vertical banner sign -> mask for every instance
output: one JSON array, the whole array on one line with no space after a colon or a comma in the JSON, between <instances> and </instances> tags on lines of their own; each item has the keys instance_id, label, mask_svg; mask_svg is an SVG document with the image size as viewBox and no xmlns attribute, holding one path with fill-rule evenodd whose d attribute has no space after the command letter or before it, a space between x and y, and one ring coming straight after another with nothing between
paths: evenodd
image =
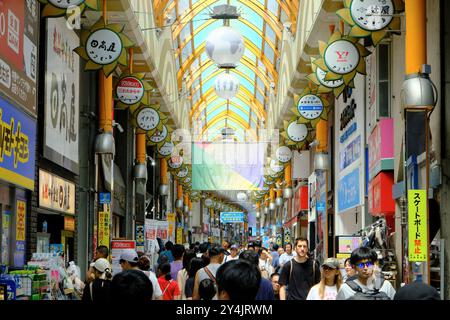
<instances>
[{"instance_id":1,"label":"vertical banner sign","mask_svg":"<svg viewBox=\"0 0 450 320\"><path fill-rule=\"evenodd\" d=\"M16 241L25 241L26 225L26 204L24 201L18 200L16 204L17 204L16 209Z\"/></svg>"},{"instance_id":2,"label":"vertical banner sign","mask_svg":"<svg viewBox=\"0 0 450 320\"><path fill-rule=\"evenodd\" d=\"M426 190L408 190L408 223L409 245L409 261L419 262L427 262L428 251L427 206L426 202L427 198Z\"/></svg>"},{"instance_id":3,"label":"vertical banner sign","mask_svg":"<svg viewBox=\"0 0 450 320\"><path fill-rule=\"evenodd\" d=\"M44 156L47 158L73 172L78 173L78 160L79 104L79 56L73 50L79 46L79 39L76 33L72 30L68 29L65 18L47 19L47 38L45 90L45 113Z\"/></svg>"},{"instance_id":4,"label":"vertical banner sign","mask_svg":"<svg viewBox=\"0 0 450 320\"><path fill-rule=\"evenodd\" d=\"M145 234L143 225L136 225L136 250L144 252L145 240L144 236Z\"/></svg>"},{"instance_id":5,"label":"vertical banner sign","mask_svg":"<svg viewBox=\"0 0 450 320\"><path fill-rule=\"evenodd\" d=\"M181 227L177 227L176 236L176 244L182 244L182 233L183 229Z\"/></svg>"},{"instance_id":6,"label":"vertical banner sign","mask_svg":"<svg viewBox=\"0 0 450 320\"><path fill-rule=\"evenodd\" d=\"M175 218L175 214L173 213L168 213L167 216L167 220L169 224L168 229L168 237L169 239L173 239L174 237Z\"/></svg>"},{"instance_id":7,"label":"vertical banner sign","mask_svg":"<svg viewBox=\"0 0 450 320\"><path fill-rule=\"evenodd\" d=\"M104 211L98 213L98 245L104 245L108 247L109 249L110 233L110 205L108 204L104 204Z\"/></svg>"}]
</instances>

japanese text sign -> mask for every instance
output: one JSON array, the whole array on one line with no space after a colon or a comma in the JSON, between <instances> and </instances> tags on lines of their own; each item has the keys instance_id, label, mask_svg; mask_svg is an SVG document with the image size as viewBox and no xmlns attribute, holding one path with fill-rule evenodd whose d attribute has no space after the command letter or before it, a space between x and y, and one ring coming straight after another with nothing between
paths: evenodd
<instances>
[{"instance_id":1,"label":"japanese text sign","mask_svg":"<svg viewBox=\"0 0 450 320\"><path fill-rule=\"evenodd\" d=\"M19 241L25 241L26 225L26 202L18 200L17 202L16 221L16 240Z\"/></svg>"},{"instance_id":2,"label":"japanese text sign","mask_svg":"<svg viewBox=\"0 0 450 320\"><path fill-rule=\"evenodd\" d=\"M427 231L428 233L427 222L427 197L426 190L408 190L408 216L409 254L409 261L427 261L428 253L428 238Z\"/></svg>"}]
</instances>

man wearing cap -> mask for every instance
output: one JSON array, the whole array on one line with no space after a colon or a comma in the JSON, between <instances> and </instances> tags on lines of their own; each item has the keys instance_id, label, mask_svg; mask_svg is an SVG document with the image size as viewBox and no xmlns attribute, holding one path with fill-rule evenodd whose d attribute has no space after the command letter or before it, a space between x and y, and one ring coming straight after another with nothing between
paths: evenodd
<instances>
[{"instance_id":1,"label":"man wearing cap","mask_svg":"<svg viewBox=\"0 0 450 320\"><path fill-rule=\"evenodd\" d=\"M238 253L238 246L235 244L233 244L230 249L230 255L226 256L225 255L224 263L229 261L236 260L239 258Z\"/></svg>"},{"instance_id":2,"label":"man wearing cap","mask_svg":"<svg viewBox=\"0 0 450 320\"><path fill-rule=\"evenodd\" d=\"M138 255L136 251L132 249L127 249L121 254L119 262L123 271L130 270L138 270L146 274L145 272L139 269L138 265L139 259ZM152 283L153 289L153 300L162 300L162 292L155 274L149 270L147 275Z\"/></svg>"},{"instance_id":3,"label":"man wearing cap","mask_svg":"<svg viewBox=\"0 0 450 320\"><path fill-rule=\"evenodd\" d=\"M336 300L336 297L342 283L342 276L339 269L339 261L334 258L327 258L322 265L322 272L321 281L316 285L311 288L309 292L306 300Z\"/></svg>"},{"instance_id":4,"label":"man wearing cap","mask_svg":"<svg viewBox=\"0 0 450 320\"><path fill-rule=\"evenodd\" d=\"M95 261L101 258L107 259L109 255L109 248L103 245L99 245L96 249L93 262L90 263L88 271L86 277L86 282L87 284L95 279L94 267Z\"/></svg>"},{"instance_id":5,"label":"man wearing cap","mask_svg":"<svg viewBox=\"0 0 450 320\"><path fill-rule=\"evenodd\" d=\"M194 282L194 287L192 299L195 300L200 300L199 289L199 285L202 280L207 279L212 280L215 285L216 289L216 294L213 300L217 300L217 293L216 278L215 278L217 270L218 270L222 263L225 251L224 248L218 245L214 245L209 248L207 254L211 262L205 267L200 269L196 274Z\"/></svg>"}]
</instances>

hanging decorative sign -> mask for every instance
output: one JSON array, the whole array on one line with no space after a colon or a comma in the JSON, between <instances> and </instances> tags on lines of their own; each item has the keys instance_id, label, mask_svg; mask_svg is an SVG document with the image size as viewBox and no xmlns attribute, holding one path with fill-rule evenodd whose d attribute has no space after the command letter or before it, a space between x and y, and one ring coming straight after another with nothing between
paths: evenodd
<instances>
[{"instance_id":1,"label":"hanging decorative sign","mask_svg":"<svg viewBox=\"0 0 450 320\"><path fill-rule=\"evenodd\" d=\"M314 128L321 119L326 120L328 119L328 110L329 104L327 99L322 96L314 93L318 90L312 90L307 86L300 97L296 108L291 109L295 115L299 117L298 123L308 123Z\"/></svg>"},{"instance_id":2,"label":"hanging decorative sign","mask_svg":"<svg viewBox=\"0 0 450 320\"><path fill-rule=\"evenodd\" d=\"M148 105L148 96L145 92L151 90L151 86L148 82L144 81L145 74L141 73L135 74L123 73L120 78L115 81L115 99L118 100L116 104L116 108L125 108L130 107L133 113L137 107L141 104Z\"/></svg>"},{"instance_id":3,"label":"hanging decorative sign","mask_svg":"<svg viewBox=\"0 0 450 320\"><path fill-rule=\"evenodd\" d=\"M169 141L167 142L165 142L162 146L157 148L157 151L160 157L167 157L172 154L173 148L174 150L174 146L173 142Z\"/></svg>"},{"instance_id":4,"label":"hanging decorative sign","mask_svg":"<svg viewBox=\"0 0 450 320\"><path fill-rule=\"evenodd\" d=\"M348 36L344 36L337 30L330 38L327 43L319 40L319 51L321 56L322 57L314 61L314 64L326 72L324 80L329 81L343 80L345 85L349 85L356 75L357 72L364 75L366 74L366 65L364 57L368 56L371 53L365 47L358 43L358 39Z\"/></svg>"},{"instance_id":5,"label":"hanging decorative sign","mask_svg":"<svg viewBox=\"0 0 450 320\"><path fill-rule=\"evenodd\" d=\"M169 159L168 164L169 167L173 169L179 169L181 166L183 162L183 160L182 156L176 155L178 156L173 156Z\"/></svg>"},{"instance_id":6,"label":"hanging decorative sign","mask_svg":"<svg viewBox=\"0 0 450 320\"><path fill-rule=\"evenodd\" d=\"M160 119L158 111L153 108L147 106L143 108L142 108L137 112L136 117L136 123L138 128L144 131L151 131L156 129L160 122Z\"/></svg>"},{"instance_id":7,"label":"hanging decorative sign","mask_svg":"<svg viewBox=\"0 0 450 320\"><path fill-rule=\"evenodd\" d=\"M99 0L39 0L39 2L45 5L42 13L42 17L59 17L64 15L68 15L74 7L78 7L80 13L83 13L86 8L97 11L100 9Z\"/></svg>"},{"instance_id":8,"label":"hanging decorative sign","mask_svg":"<svg viewBox=\"0 0 450 320\"><path fill-rule=\"evenodd\" d=\"M351 28L349 36L358 38L363 37L370 37L374 46L375 46L386 36L388 29L397 33L399 32L401 24L400 17L394 17L395 14L405 6L401 0L344 0L344 4L345 8L339 10L335 13L348 24Z\"/></svg>"},{"instance_id":9,"label":"hanging decorative sign","mask_svg":"<svg viewBox=\"0 0 450 320\"><path fill-rule=\"evenodd\" d=\"M280 162L285 163L289 162L291 160L292 154L292 153L289 147L285 146L280 146L276 151L276 157Z\"/></svg>"},{"instance_id":10,"label":"hanging decorative sign","mask_svg":"<svg viewBox=\"0 0 450 320\"><path fill-rule=\"evenodd\" d=\"M270 162L270 167L273 172L278 173L282 172L284 169L284 165L280 164L277 160L273 159Z\"/></svg>"},{"instance_id":11,"label":"hanging decorative sign","mask_svg":"<svg viewBox=\"0 0 450 320\"><path fill-rule=\"evenodd\" d=\"M299 119L295 117L288 121L284 121L284 130L280 135L286 139L286 144L288 147L292 147L298 150L302 149L305 145L313 140L310 133L311 128L309 123L299 123Z\"/></svg>"},{"instance_id":12,"label":"hanging decorative sign","mask_svg":"<svg viewBox=\"0 0 450 320\"><path fill-rule=\"evenodd\" d=\"M149 137L149 141L148 145L156 145L164 142L169 135L169 131L166 125L163 125L163 129L162 130L158 130L158 129Z\"/></svg>"},{"instance_id":13,"label":"hanging decorative sign","mask_svg":"<svg viewBox=\"0 0 450 320\"><path fill-rule=\"evenodd\" d=\"M128 56L126 48L132 47L135 45L128 37L123 34L124 25L114 24L105 25L103 18L102 16L91 28L90 30L82 30L81 37L82 45L74 50L78 54L85 60L87 61L85 70L98 70L102 69L107 78L114 71L118 64L125 66L128 64Z\"/></svg>"},{"instance_id":14,"label":"hanging decorative sign","mask_svg":"<svg viewBox=\"0 0 450 320\"><path fill-rule=\"evenodd\" d=\"M176 175L178 178L183 178L187 176L189 172L188 168L186 167L185 167L183 168L179 171L178 172Z\"/></svg>"},{"instance_id":15,"label":"hanging decorative sign","mask_svg":"<svg viewBox=\"0 0 450 320\"><path fill-rule=\"evenodd\" d=\"M333 92L336 98L338 98L345 88L346 86L342 78L335 80L325 80L325 75L326 77L327 72L316 65L315 62L316 58L311 57L311 68L313 72L306 77L313 83L313 84L317 86L317 94L328 93ZM354 88L353 80L347 86Z\"/></svg>"}]
</instances>

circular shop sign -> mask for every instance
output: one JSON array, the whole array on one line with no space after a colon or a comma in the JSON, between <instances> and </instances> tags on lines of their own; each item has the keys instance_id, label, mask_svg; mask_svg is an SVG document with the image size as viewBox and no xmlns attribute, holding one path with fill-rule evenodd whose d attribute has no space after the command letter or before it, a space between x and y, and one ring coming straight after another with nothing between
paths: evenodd
<instances>
[{"instance_id":1,"label":"circular shop sign","mask_svg":"<svg viewBox=\"0 0 450 320\"><path fill-rule=\"evenodd\" d=\"M284 166L274 159L273 158L270 162L270 167L273 172L278 173L282 172L284 168Z\"/></svg>"},{"instance_id":2,"label":"circular shop sign","mask_svg":"<svg viewBox=\"0 0 450 320\"><path fill-rule=\"evenodd\" d=\"M155 129L159 123L160 122L160 118L158 112L154 109L149 107L145 107L140 110L137 114L136 118L137 124L139 128L145 131L149 131Z\"/></svg>"},{"instance_id":3,"label":"circular shop sign","mask_svg":"<svg viewBox=\"0 0 450 320\"><path fill-rule=\"evenodd\" d=\"M150 141L154 143L159 143L165 140L167 136L167 129L165 125L163 125L163 129L162 131L156 130L154 134L150 137Z\"/></svg>"},{"instance_id":4,"label":"circular shop sign","mask_svg":"<svg viewBox=\"0 0 450 320\"><path fill-rule=\"evenodd\" d=\"M66 9L70 7L77 6L85 2L85 0L62 0L64 1L58 0L48 0L48 2L49 2L55 7L63 9Z\"/></svg>"},{"instance_id":5,"label":"circular shop sign","mask_svg":"<svg viewBox=\"0 0 450 320\"><path fill-rule=\"evenodd\" d=\"M394 12L394 6L391 0L353 0L350 7L350 12L353 19L357 25L363 29L370 31L378 31L386 27L392 21Z\"/></svg>"},{"instance_id":6,"label":"circular shop sign","mask_svg":"<svg viewBox=\"0 0 450 320\"><path fill-rule=\"evenodd\" d=\"M158 153L163 156L167 156L171 154L174 148L174 144L171 142L166 142L158 149Z\"/></svg>"},{"instance_id":7,"label":"circular shop sign","mask_svg":"<svg viewBox=\"0 0 450 320\"><path fill-rule=\"evenodd\" d=\"M86 49L87 54L90 59L97 64L102 65L106 65L116 61L119 57L122 51L122 43L120 38L118 34L111 30L106 28L102 28L90 34L87 40Z\"/></svg>"},{"instance_id":8,"label":"circular shop sign","mask_svg":"<svg viewBox=\"0 0 450 320\"><path fill-rule=\"evenodd\" d=\"M301 98L298 103L297 108L300 115L309 120L313 120L319 118L323 111L323 103L321 99L317 96L312 94L308 94L301 97Z\"/></svg>"},{"instance_id":9,"label":"circular shop sign","mask_svg":"<svg viewBox=\"0 0 450 320\"><path fill-rule=\"evenodd\" d=\"M186 167L183 168L176 174L178 178L183 178L187 176L188 172L188 168Z\"/></svg>"},{"instance_id":10,"label":"circular shop sign","mask_svg":"<svg viewBox=\"0 0 450 320\"><path fill-rule=\"evenodd\" d=\"M180 168L183 162L183 158L180 156L173 156L169 159L168 164L168 166L173 169L177 169Z\"/></svg>"},{"instance_id":11,"label":"circular shop sign","mask_svg":"<svg viewBox=\"0 0 450 320\"><path fill-rule=\"evenodd\" d=\"M285 163L289 162L291 160L292 154L291 149L286 146L281 146L283 147L279 147L276 152L276 157L280 162Z\"/></svg>"},{"instance_id":12,"label":"circular shop sign","mask_svg":"<svg viewBox=\"0 0 450 320\"><path fill-rule=\"evenodd\" d=\"M119 100L123 103L128 105L132 105L137 103L141 101L144 95L144 88L143 84L139 79L135 77L129 76L130 77L125 77L120 80L117 85L116 90L116 94Z\"/></svg>"},{"instance_id":13,"label":"circular shop sign","mask_svg":"<svg viewBox=\"0 0 450 320\"><path fill-rule=\"evenodd\" d=\"M347 74L351 72L357 68L359 62L360 56L359 52L356 46L350 41L341 39L331 43L326 49L324 54L324 58L326 65L330 71L340 75Z\"/></svg>"},{"instance_id":14,"label":"circular shop sign","mask_svg":"<svg viewBox=\"0 0 450 320\"><path fill-rule=\"evenodd\" d=\"M207 207L211 207L213 205L213 201L209 198L205 199L205 206Z\"/></svg>"},{"instance_id":15,"label":"circular shop sign","mask_svg":"<svg viewBox=\"0 0 450 320\"><path fill-rule=\"evenodd\" d=\"M292 121L288 126L286 132L290 140L294 141L295 142L300 142L305 140L308 134L308 129L306 125L304 124L300 124L295 121Z\"/></svg>"},{"instance_id":16,"label":"circular shop sign","mask_svg":"<svg viewBox=\"0 0 450 320\"><path fill-rule=\"evenodd\" d=\"M319 82L324 86L330 88L337 88L344 84L344 83L343 79L334 80L330 81L331 80L325 80L326 72L320 68L318 67L316 67L316 75Z\"/></svg>"}]
</instances>

